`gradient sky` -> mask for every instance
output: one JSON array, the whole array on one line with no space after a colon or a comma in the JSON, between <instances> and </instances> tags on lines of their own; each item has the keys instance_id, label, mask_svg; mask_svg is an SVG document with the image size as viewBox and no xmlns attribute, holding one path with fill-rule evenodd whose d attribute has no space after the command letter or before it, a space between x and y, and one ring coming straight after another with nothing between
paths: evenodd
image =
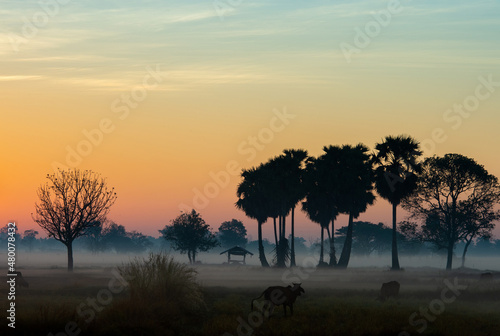
<instances>
[{"instance_id":1,"label":"gradient sky","mask_svg":"<svg viewBox=\"0 0 500 336\"><path fill-rule=\"evenodd\" d=\"M36 201L36 192L56 163L67 165L68 150L86 150L81 160L71 161L77 168L98 171L119 196L108 217L128 229L154 235L180 213L181 204L192 206L196 191L212 193L207 205L197 209L214 229L230 218L242 219L254 239L257 225L234 207L237 176L231 175L228 185L213 190L213 175L227 170L227 164L244 168L253 167L288 148L303 148L317 156L324 145L364 143L371 148L386 135L408 134L427 144L425 156L455 152L472 157L500 178L499 129L500 84L479 91L485 98L473 100L481 78L500 83L500 1L401 1L399 10L388 17L379 13L387 11L390 1L189 1L189 5L178 1L59 1L67 4L43 8L35 1L0 1L0 88L1 110L0 224L16 219L21 230L37 228L30 216ZM390 223L390 206L380 198L359 220ZM316 240L320 228L299 214L296 235ZM89 149L83 132L98 129L103 122L106 132ZM149 90L141 91L142 84L151 69L160 69L155 75L162 80L154 85L154 77L148 78ZM367 28L372 30L367 45L359 44L355 37ZM465 117L452 110L455 104L469 104L471 112ZM340 47L348 45L358 48L348 62ZM282 128L275 118L277 112L293 115ZM271 239L272 224L264 225L264 235ZM347 224L347 218L340 216L337 227ZM255 145L251 139L260 136L266 140ZM280 132L269 133L270 123ZM387 21L376 23L374 15ZM440 140L431 140L436 131Z\"/></svg>"}]
</instances>

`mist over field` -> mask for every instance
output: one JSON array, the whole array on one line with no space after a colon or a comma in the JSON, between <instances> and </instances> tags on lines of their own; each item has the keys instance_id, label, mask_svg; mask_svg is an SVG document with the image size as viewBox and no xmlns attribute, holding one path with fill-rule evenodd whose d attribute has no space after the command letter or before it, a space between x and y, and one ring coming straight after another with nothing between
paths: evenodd
<instances>
[{"instance_id":1,"label":"mist over field","mask_svg":"<svg viewBox=\"0 0 500 336\"><path fill-rule=\"evenodd\" d=\"M17 266L30 288L16 287L17 324L25 335L61 335L69 323L82 331L81 335L137 335L137 330L152 335L164 335L167 330L179 335L233 335L244 336L257 335L270 336L280 334L285 330L287 335L447 335L497 335L495 330L500 330L500 258L496 256L469 256L466 268L444 269L445 257L436 255L400 257L403 271L390 271L390 254L351 257L349 269L317 267L318 253L297 253L297 267L277 268L262 268L256 255L247 257L247 265L226 264L227 257L219 252L198 254L198 263L190 265L187 256L171 251L167 254L156 252L132 253L92 253L76 250L74 272L67 272L67 255L65 251L37 252L19 251ZM293 316L284 317L283 307L277 306L271 315L264 307L267 301L258 298L268 286L288 286L299 282L306 293L296 298ZM400 284L399 296L381 300L381 284L396 281ZM0 293L9 289L4 281L0 286ZM482 281L483 273L489 273L493 278ZM0 297L0 305L5 303L6 297ZM261 308L251 309L251 302Z\"/></svg>"},{"instance_id":2,"label":"mist over field","mask_svg":"<svg viewBox=\"0 0 500 336\"><path fill-rule=\"evenodd\" d=\"M138 257L145 257L148 253L133 254L101 253L97 254L86 252L79 252L74 255L75 265L75 269L102 268L116 267L128 262ZM60 252L25 252L19 253L17 258L19 270L28 269L60 269L64 270L67 266L67 254L64 250ZM446 262L446 256L431 255L426 256L415 256L411 257L405 256L400 256L400 262L403 268L434 268L439 270L443 269ZM349 268L379 268L382 270L390 268L390 254L385 254L381 256L375 255L367 257L363 256L353 256L350 261ZM466 267L470 269L500 271L500 256L473 256L467 257ZM223 266L222 264L227 261L227 257L218 253L202 253L197 257L201 264L194 266ZM297 256L297 266L309 268L316 267L319 259L319 255L303 254L298 253ZM247 257L246 262L247 266L260 266L258 255ZM171 253L175 260L184 263L189 263L187 256L173 252ZM232 265L218 269L222 272L226 269L232 271ZM454 260L454 265L459 265L461 260L457 256ZM0 257L6 257L6 253L1 253ZM269 259L272 259L272 255L269 255Z\"/></svg>"}]
</instances>

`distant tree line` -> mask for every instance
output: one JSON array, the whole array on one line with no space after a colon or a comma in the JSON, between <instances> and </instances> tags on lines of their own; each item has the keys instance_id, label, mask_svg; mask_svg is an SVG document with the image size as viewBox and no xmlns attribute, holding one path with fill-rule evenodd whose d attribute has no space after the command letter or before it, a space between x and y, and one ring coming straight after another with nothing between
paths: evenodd
<instances>
[{"instance_id":1,"label":"distant tree line","mask_svg":"<svg viewBox=\"0 0 500 336\"><path fill-rule=\"evenodd\" d=\"M93 253L136 253L173 248L172 244L163 236L155 237L144 235L135 231L132 235L121 225L111 222L104 224L104 238L96 242L94 237L82 237L75 240L74 251L85 251ZM366 257L378 255L384 255L391 252L392 237L392 229L381 223L376 224L368 222L353 222L353 235L352 254L361 257ZM414 223L402 222L399 227L398 240L401 255L410 256L423 256L437 254L442 254L433 244L425 241L414 232ZM222 223L216 236L220 246L220 250L238 245L244 247L252 252L258 252L258 240L248 241L245 227L241 221L233 219ZM27 252L48 252L63 251L64 247L56 240L52 238L40 238L37 231L30 229L16 235L19 250ZM481 255L500 256L500 239L478 239L469 245L468 253L477 256ZM297 235L294 240L297 254L312 255L319 252L321 244L319 239L311 241ZM336 230L335 244L343 247L347 225ZM5 247L8 239L6 227L0 228L0 245ZM270 251L275 250L275 244L264 238L263 243L264 248ZM229 230L234 239L228 240L221 233L221 227L223 232ZM465 246L466 242L460 242L457 247L461 252ZM142 236L143 238L135 242L130 242L127 237L133 241L135 237ZM326 239L323 243L328 246L330 240ZM148 243L139 243L145 239ZM291 234L287 239L291 241ZM105 232L111 232L110 236ZM103 243L106 239L109 243ZM111 227L115 229L105 229Z\"/></svg>"},{"instance_id":2,"label":"distant tree line","mask_svg":"<svg viewBox=\"0 0 500 336\"><path fill-rule=\"evenodd\" d=\"M274 232L273 263L276 267L296 266L296 248L302 243L295 238L295 213L297 206L320 228L319 266L331 266L343 269L348 267L351 253L369 255L375 251L381 253L388 249L386 242L390 232L391 270L400 270L398 244L404 250L417 248L423 244L430 244L440 251L446 251L447 259L446 268L451 269L456 247L463 244L462 263L464 267L467 251L479 241L491 239L496 222L500 219L500 211L496 210L500 200L500 186L497 178L474 160L459 154L447 154L442 157L422 158L419 142L408 135L386 137L376 145L372 153L365 144L324 146L322 155L311 157L304 149L288 149L258 166L243 170L236 192L235 206L257 222L259 260L264 267L270 267L266 257L262 227L268 220L272 220ZM94 253L113 251L117 253L140 252L150 249L153 244L151 239L137 231L127 232L124 227L107 220L107 214L117 198L113 188L108 188L106 180L98 174L88 170L70 169L47 175L48 182L39 188L33 219L49 237L65 245L67 251L69 272L73 269L73 245L81 243ZM246 230L241 222L234 220L222 223L216 234L196 210L186 213L182 213L158 232L170 247L187 255L191 263L195 263L197 254L217 246L246 245ZM376 200L376 193L392 205L392 227L388 229L382 225L354 221ZM24 245L33 250L38 232L28 229L21 238ZM397 210L400 205L412 215L398 225ZM335 230L335 222L340 213L348 216L347 226ZM325 262L324 251L325 241L328 248L329 260ZM342 251L337 259L338 248Z\"/></svg>"}]
</instances>

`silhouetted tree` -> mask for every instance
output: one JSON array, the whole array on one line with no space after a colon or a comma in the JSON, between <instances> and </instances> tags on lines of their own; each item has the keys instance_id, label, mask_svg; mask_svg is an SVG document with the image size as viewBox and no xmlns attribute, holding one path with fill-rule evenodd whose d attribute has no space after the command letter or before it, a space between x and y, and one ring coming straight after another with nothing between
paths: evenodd
<instances>
[{"instance_id":1,"label":"silhouetted tree","mask_svg":"<svg viewBox=\"0 0 500 336\"><path fill-rule=\"evenodd\" d=\"M336 260L334 244L334 222L338 214L336 203L338 196L338 192L337 188L338 184L336 170L340 168L336 164L337 161L332 152L328 152L317 158L309 158L307 162L304 177L304 182L306 193L306 198L302 205L302 209L310 220L320 225L321 229L321 244L319 265L324 265L324 230L327 229L328 234L330 241L330 265L336 265ZM331 220L332 228L331 235L328 229Z\"/></svg>"},{"instance_id":2,"label":"silhouetted tree","mask_svg":"<svg viewBox=\"0 0 500 336\"><path fill-rule=\"evenodd\" d=\"M475 216L470 217L469 212L475 205L484 204L480 208L488 209L497 204L500 198L500 189L497 178L487 172L485 168L472 159L458 154L447 154L443 157L434 157L426 159L422 167L422 172L417 184L417 188L412 195L403 201L403 207L410 211L414 217L423 219L425 223L422 227L424 239L447 251L447 260L446 269L452 269L453 253L456 243L465 238L470 219L476 220Z\"/></svg>"},{"instance_id":3,"label":"silhouetted tree","mask_svg":"<svg viewBox=\"0 0 500 336\"><path fill-rule=\"evenodd\" d=\"M305 192L302 181L304 164L307 157L307 151L301 150L290 149L284 150L283 154L275 157L270 160L264 165L264 169L268 170L272 177L267 184L268 192L272 197L272 202L274 217L277 215L279 222L279 233L277 241L276 256L275 260L278 267L285 267L289 258L291 266L295 266L294 241L292 238L292 243L291 252L286 237L286 218L291 212L291 228L292 236L294 236L294 219L295 207L298 202L304 198Z\"/></svg>"},{"instance_id":4,"label":"silhouetted tree","mask_svg":"<svg viewBox=\"0 0 500 336\"><path fill-rule=\"evenodd\" d=\"M244 247L247 242L246 234L247 236L247 231L244 225L241 221L234 219L230 221L226 221L222 223L218 229L218 238L222 246L227 248L232 247L235 245L242 246Z\"/></svg>"},{"instance_id":5,"label":"silhouetted tree","mask_svg":"<svg viewBox=\"0 0 500 336\"><path fill-rule=\"evenodd\" d=\"M353 222L353 241L352 250L354 254L368 256L375 251L379 253L386 251L391 247L391 229L383 225L383 223L375 224L368 222L359 221L357 222ZM347 226L337 229L337 237L341 239L346 237L347 230Z\"/></svg>"},{"instance_id":6,"label":"silhouetted tree","mask_svg":"<svg viewBox=\"0 0 500 336\"><path fill-rule=\"evenodd\" d=\"M424 240L423 235L421 230L415 222L405 221L399 222L399 230L402 250L401 253L416 254L422 248Z\"/></svg>"},{"instance_id":7,"label":"silhouetted tree","mask_svg":"<svg viewBox=\"0 0 500 336\"><path fill-rule=\"evenodd\" d=\"M321 230L320 249L320 257L318 266L322 266L325 265L324 258L324 231L326 227L328 227L330 220L332 217L331 205L327 202L327 198L320 194L315 190L311 190L307 195L305 200L302 204L302 209L310 220L320 225Z\"/></svg>"},{"instance_id":8,"label":"silhouetted tree","mask_svg":"<svg viewBox=\"0 0 500 336\"><path fill-rule=\"evenodd\" d=\"M123 225L119 225L113 222L111 222L103 228L101 233L102 237L101 243L104 249L111 249L118 253L125 253L131 250L133 244L131 240L128 236L125 228Z\"/></svg>"},{"instance_id":9,"label":"silhouetted tree","mask_svg":"<svg viewBox=\"0 0 500 336\"><path fill-rule=\"evenodd\" d=\"M300 202L306 195L303 179L304 179L304 165L308 155L307 151L299 149L299 150L290 149L284 151L285 157L287 161L287 166L285 172L288 180L289 198L288 204L291 209L291 238L290 265L291 267L296 266L295 253L295 208L298 202ZM285 234L283 231L283 237Z\"/></svg>"},{"instance_id":10,"label":"silhouetted tree","mask_svg":"<svg viewBox=\"0 0 500 336\"><path fill-rule=\"evenodd\" d=\"M17 223L14 227L14 234L9 234L9 227L12 228L12 227L11 225L10 227L8 223L6 225L1 228L0 229L0 243L3 247L7 248L8 244L7 244L9 236L10 237L14 237L15 241L19 241L20 237L19 232L18 234L19 227L18 229Z\"/></svg>"},{"instance_id":11,"label":"silhouetted tree","mask_svg":"<svg viewBox=\"0 0 500 336\"><path fill-rule=\"evenodd\" d=\"M355 145L357 146L343 145L342 147L332 146L325 148L325 153L334 152L339 152L338 168L336 172L338 175L337 179L339 183L337 188L338 194L343 196L337 200L339 212L344 213L349 215L349 222L346 234L345 242L343 246L342 253L337 266L340 268L347 268L351 254L352 240L353 220L366 210L368 206L374 203L375 197L373 194L373 180L374 180L371 157L368 153L368 148L362 144Z\"/></svg>"},{"instance_id":12,"label":"silhouetted tree","mask_svg":"<svg viewBox=\"0 0 500 336\"><path fill-rule=\"evenodd\" d=\"M375 173L375 186L377 191L380 196L390 202L392 206L392 270L400 270L397 245L397 207L405 197L415 190L417 181L417 175L420 170L418 159L422 154L420 150L418 141L408 136L401 135L395 137L391 136L387 136L382 143L377 143L375 147L376 153L373 157L376 166Z\"/></svg>"},{"instance_id":13,"label":"silhouetted tree","mask_svg":"<svg viewBox=\"0 0 500 336\"><path fill-rule=\"evenodd\" d=\"M83 239L84 243L89 250L93 253L97 253L103 251L107 249L105 238L103 234L104 227L103 223L99 222L91 228L88 231L87 235Z\"/></svg>"},{"instance_id":14,"label":"silhouetted tree","mask_svg":"<svg viewBox=\"0 0 500 336\"><path fill-rule=\"evenodd\" d=\"M271 176L263 164L258 167L245 170L241 173L242 181L238 186L237 191L238 200L235 204L237 208L245 212L245 214L249 217L257 220L258 226L259 258L263 267L269 267L269 263L267 261L262 243L262 226L272 214L272 208L268 182L271 178Z\"/></svg>"},{"instance_id":15,"label":"silhouetted tree","mask_svg":"<svg viewBox=\"0 0 500 336\"><path fill-rule=\"evenodd\" d=\"M67 247L68 261L68 271L73 271L73 250L72 245L75 239L81 236L85 236L98 222L103 222L111 207L116 199L116 194L113 189L109 190L105 180L98 174L88 170L69 169L71 170L59 170L58 174L50 174L46 176L49 182L38 189L39 203L35 204L35 215L32 214L33 220L52 237L61 242Z\"/></svg>"},{"instance_id":16,"label":"silhouetted tree","mask_svg":"<svg viewBox=\"0 0 500 336\"><path fill-rule=\"evenodd\" d=\"M258 251L259 249L259 242L258 240L254 240L252 241L248 241L246 246L245 248L250 251ZM276 246L276 245L271 243L268 239L263 239L262 242L264 249L269 250L273 250Z\"/></svg>"},{"instance_id":17,"label":"silhouetted tree","mask_svg":"<svg viewBox=\"0 0 500 336\"><path fill-rule=\"evenodd\" d=\"M295 250L300 253L307 253L309 249L307 245L306 247L306 239L302 237L299 237L295 236L294 238L295 244L294 242L295 248ZM292 240L292 238L291 233L288 237L288 240Z\"/></svg>"},{"instance_id":18,"label":"silhouetted tree","mask_svg":"<svg viewBox=\"0 0 500 336\"><path fill-rule=\"evenodd\" d=\"M31 229L24 231L22 242L27 246L29 251L31 252L33 248L33 246L36 241L36 236L38 235L38 231Z\"/></svg>"},{"instance_id":19,"label":"silhouetted tree","mask_svg":"<svg viewBox=\"0 0 500 336\"><path fill-rule=\"evenodd\" d=\"M472 242L477 239L482 239L489 240L493 237L492 232L495 227L495 223L494 222L500 219L500 211L495 211L494 206L500 202L500 192L495 196L499 196L496 200L487 198L478 201L474 200L475 204L469 201L464 201L460 203L459 220L464 223L463 230L463 239L465 243L462 255L462 267L465 267L465 258L469 247Z\"/></svg>"},{"instance_id":20,"label":"silhouetted tree","mask_svg":"<svg viewBox=\"0 0 500 336\"><path fill-rule=\"evenodd\" d=\"M151 237L149 237L135 230L134 230L130 232L127 232L127 237L130 238L130 239L132 243L132 247L131 252L138 252L140 253L150 249L153 247L153 242L151 241Z\"/></svg>"},{"instance_id":21,"label":"silhouetted tree","mask_svg":"<svg viewBox=\"0 0 500 336\"><path fill-rule=\"evenodd\" d=\"M218 245L218 242L215 235L211 230L209 225L203 220L200 214L193 209L190 213L181 213L178 217L171 221L171 225L167 225L164 229L159 231L165 239L171 241L174 249L183 253L187 253L190 263L192 264L196 262L196 254L200 251L206 251Z\"/></svg>"}]
</instances>

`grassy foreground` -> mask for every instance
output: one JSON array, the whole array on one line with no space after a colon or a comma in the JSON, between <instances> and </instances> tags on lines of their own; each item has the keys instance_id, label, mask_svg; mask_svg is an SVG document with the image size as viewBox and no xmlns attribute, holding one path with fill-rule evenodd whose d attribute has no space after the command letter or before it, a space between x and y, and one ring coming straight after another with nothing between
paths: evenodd
<instances>
[{"instance_id":1,"label":"grassy foreground","mask_svg":"<svg viewBox=\"0 0 500 336\"><path fill-rule=\"evenodd\" d=\"M282 308L276 309L272 317L267 318L257 311L250 312L250 301L259 295L265 287L250 281L239 287L224 279L232 272L236 278L242 269L223 269L215 265L210 277L219 276L222 286L200 286L196 272L186 265L178 264L169 257L159 255L142 261L138 260L118 269L88 269L69 274L62 270L27 270L23 272L30 281L30 288L18 288L16 299L16 333L3 322L0 328L0 335L139 335L378 335L500 335L500 285L498 281L482 284L474 278L462 277L459 281L465 288L451 302L443 303L443 279L426 275L411 282L406 279L414 276L403 275L401 297L383 302L376 301L378 284L364 287L363 282L370 282L365 273L359 275L353 274L347 283L356 286L341 286L342 273L323 271L322 278L333 280L315 283L304 281L305 294L297 299L294 317L284 317ZM2 284L0 302L5 313L7 307L6 286ZM275 274L279 276L283 271L267 271L261 277ZM454 295L448 291L444 299L450 301ZM383 275L382 271L373 271L373 278ZM259 279L261 270L255 270L253 275ZM268 285L279 285L283 283L273 282ZM198 276L203 278L203 269ZM130 285L123 286L122 280Z\"/></svg>"}]
</instances>

